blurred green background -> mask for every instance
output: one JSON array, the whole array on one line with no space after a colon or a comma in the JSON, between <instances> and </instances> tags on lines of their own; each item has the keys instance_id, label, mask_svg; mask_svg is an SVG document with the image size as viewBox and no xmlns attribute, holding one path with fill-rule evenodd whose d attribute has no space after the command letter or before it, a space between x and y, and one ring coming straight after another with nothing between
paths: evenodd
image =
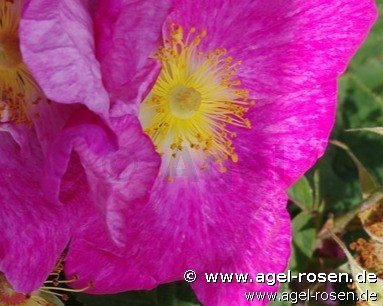
<instances>
[{"instance_id":1,"label":"blurred green background","mask_svg":"<svg viewBox=\"0 0 383 306\"><path fill-rule=\"evenodd\" d=\"M317 164L289 193L292 200L289 207L293 222L294 251L290 264L290 269L303 272L324 272L335 271L347 261L338 247L329 240L320 239L324 225L334 220L339 226L343 234L343 239L347 242L354 241L364 233L356 221L347 222L355 218L362 199L358 178L358 172L353 162L345 151L331 144L325 155ZM352 61L345 75L339 81L339 99L337 121L331 138L347 144L352 151L377 181L382 185L383 181L383 136L368 132L346 132L350 129L364 127L383 127L383 21L381 17L364 45ZM180 282L175 284L164 285L150 292L133 292L108 296L88 296L81 294L72 297L66 305L111 306L186 306L199 305L188 285ZM305 284L293 284L282 290L290 290L299 291L308 288ZM356 305L349 301L343 304L312 302L299 305ZM346 284L338 284L330 290L343 291L348 290ZM383 13L383 0L377 0L380 12ZM292 304L279 302L272 305L290 305ZM317 286L318 290L324 289Z\"/></svg>"}]
</instances>

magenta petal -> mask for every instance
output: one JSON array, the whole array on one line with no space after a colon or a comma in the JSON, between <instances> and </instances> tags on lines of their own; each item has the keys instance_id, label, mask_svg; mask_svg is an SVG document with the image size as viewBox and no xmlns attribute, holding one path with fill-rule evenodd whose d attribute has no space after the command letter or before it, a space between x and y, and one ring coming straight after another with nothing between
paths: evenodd
<instances>
[{"instance_id":1,"label":"magenta petal","mask_svg":"<svg viewBox=\"0 0 383 306\"><path fill-rule=\"evenodd\" d=\"M94 224L91 231L81 233L72 240L73 246L68 255L66 263L66 271L68 275L75 273L81 277L76 285L80 287L93 279L95 286L88 292L97 293L108 293L129 290L150 289L159 284L182 279L184 271L192 268L197 272L214 271L219 272L226 267L242 269L246 268L251 271L271 271L280 272L284 270L289 256L290 230L289 219L285 210L286 198L283 191L278 189L278 183L266 172L254 174L253 169L243 168L234 173L234 177L221 178L212 173L194 180L178 178L173 184L159 178L153 188L149 203L141 209L132 210L127 235L129 246L123 253L111 245L99 242L102 235L102 228ZM91 263L83 264L85 258L98 258ZM241 256L236 250L246 250ZM208 293L200 292L202 297Z\"/></svg>"},{"instance_id":2,"label":"magenta petal","mask_svg":"<svg viewBox=\"0 0 383 306\"><path fill-rule=\"evenodd\" d=\"M114 132L118 135L118 150L102 155L93 152L84 147L75 147L87 172L88 179L95 201L100 205L104 212L107 224L115 243L122 245L128 242L125 232L130 223L131 211L140 207L146 203L148 199L150 190L156 178L159 169L160 159L153 146L149 138L143 134L140 124L135 116L123 116L125 117L111 119Z\"/></svg>"},{"instance_id":3,"label":"magenta petal","mask_svg":"<svg viewBox=\"0 0 383 306\"><path fill-rule=\"evenodd\" d=\"M26 130L24 125L17 125L10 123L1 123L0 126L0 133L4 132L9 134L16 144L19 146L20 150L20 154L22 154L26 156L30 154L31 154L31 147L29 138L31 134L30 132Z\"/></svg>"},{"instance_id":4,"label":"magenta petal","mask_svg":"<svg viewBox=\"0 0 383 306\"><path fill-rule=\"evenodd\" d=\"M233 143L241 163L263 163L276 172L287 188L315 163L324 151L334 122L336 103L336 80L345 69L350 59L365 38L377 15L376 5L370 0L343 0L285 1L273 0L266 2L249 0L238 2L219 0L206 1L198 0L193 2L183 1L177 2L165 25L165 33L169 35L168 26L172 22L183 26L185 35L193 26L198 31L206 30L206 37L201 40L200 50L205 52L225 48L234 61L241 60L238 70L238 78L241 83L241 88L248 89L250 98L254 99L256 105L246 115L252 124L252 130L236 129L238 137ZM258 158L250 158L251 153Z\"/></svg>"},{"instance_id":5,"label":"magenta petal","mask_svg":"<svg viewBox=\"0 0 383 306\"><path fill-rule=\"evenodd\" d=\"M126 242L124 231L129 222L126 214L136 206L140 206L145 203L152 185L156 177L160 161L158 155L154 150L152 143L147 136L143 134L140 124L135 116L127 116L111 119L112 131L108 129L98 117L91 114L86 110L78 110L76 114L67 124L50 145L48 153L48 175L45 185L47 193L54 199L58 198L61 179L66 171L72 149L78 154L86 172L88 181L91 187L92 199L102 212L114 241L120 245ZM115 134L119 137L115 140Z\"/></svg>"},{"instance_id":6,"label":"magenta petal","mask_svg":"<svg viewBox=\"0 0 383 306\"><path fill-rule=\"evenodd\" d=\"M149 93L157 79L158 75L160 71L160 65L156 60L151 60L135 75L132 82L122 86L119 90L114 91L111 96L113 103L113 105L110 111L110 117L121 117L127 114L132 114L137 115L138 106L146 97Z\"/></svg>"},{"instance_id":7,"label":"magenta petal","mask_svg":"<svg viewBox=\"0 0 383 306\"><path fill-rule=\"evenodd\" d=\"M328 143L329 136L335 120L337 89L336 81L335 80L297 92L258 100L248 115L253 124L251 130L236 129L238 135L235 141L235 145L239 159L238 163L244 166L250 163L257 167L263 166L275 172L285 187L289 186L305 172L323 155Z\"/></svg>"},{"instance_id":8,"label":"magenta petal","mask_svg":"<svg viewBox=\"0 0 383 306\"><path fill-rule=\"evenodd\" d=\"M53 1L47 0L31 0L29 5L25 7L20 25L20 42L24 60L46 95L50 99L62 103L83 103L90 109L101 115L106 116L109 106L109 99L102 83L99 64L95 57L92 24L92 20L84 1L76 0Z\"/></svg>"},{"instance_id":9,"label":"magenta petal","mask_svg":"<svg viewBox=\"0 0 383 306\"><path fill-rule=\"evenodd\" d=\"M0 236L0 269L5 275L16 291L29 293L37 289L41 286L53 269L57 260L69 239L69 224L62 207L47 200L42 191L41 182L43 163L41 151L37 146L37 140L31 131L26 131L29 142L29 149L21 151L19 146L8 133L0 132L0 166L1 170L0 175L0 228L5 229ZM24 148L28 147L24 143Z\"/></svg>"},{"instance_id":10,"label":"magenta petal","mask_svg":"<svg viewBox=\"0 0 383 306\"><path fill-rule=\"evenodd\" d=\"M94 17L97 49L97 56L101 63L101 67L105 83L109 91L113 91L126 83L131 81L138 71L146 64L148 57L154 55L160 43L161 28L169 8L171 1L169 0L128 1L120 0L100 0L99 6Z\"/></svg>"},{"instance_id":11,"label":"magenta petal","mask_svg":"<svg viewBox=\"0 0 383 306\"><path fill-rule=\"evenodd\" d=\"M258 273L284 273L289 259L290 239L290 217L287 211L283 209L277 212L271 213L269 208L264 208L257 211L254 215L256 222L247 224L249 232L258 237L254 242L246 243L240 245L234 250L237 256L233 256L233 260L225 262L218 271L216 270L208 269L197 275L197 281L192 286L200 302L204 305L215 306L232 305L231 301L235 301L235 305L255 305L259 306L268 304L268 302L253 301L251 303L245 299L245 292L274 292L278 291L279 283L272 286L265 284L258 284L254 282L245 284L231 283L220 284L208 283L205 278L205 273L249 273L249 278L254 279Z\"/></svg>"},{"instance_id":12,"label":"magenta petal","mask_svg":"<svg viewBox=\"0 0 383 306\"><path fill-rule=\"evenodd\" d=\"M222 0L206 1L202 0L190 1L178 1L173 13L166 20L182 25L188 30L191 26L195 26L200 31L206 28L207 36L202 42L204 48L211 51L220 48L226 48L233 59L243 61L238 71L244 87L251 89L253 98L262 98L266 95L277 94L299 90L304 86L309 86L338 77L345 69L349 61L366 36L377 16L377 9L374 0L323 0L305 1L295 0L289 1L271 0L266 2L249 0L233 2Z\"/></svg>"},{"instance_id":13,"label":"magenta petal","mask_svg":"<svg viewBox=\"0 0 383 306\"><path fill-rule=\"evenodd\" d=\"M83 105L79 104L73 105L63 104L45 100L41 100L37 105L35 105L31 112L31 115L36 133L43 150L44 154L48 154L49 147L59 134L61 130L65 127L68 122L68 120L76 114L85 112L84 110L88 111Z\"/></svg>"},{"instance_id":14,"label":"magenta petal","mask_svg":"<svg viewBox=\"0 0 383 306\"><path fill-rule=\"evenodd\" d=\"M81 151L86 155L95 155L102 156L117 149L116 144L116 137L105 123L97 116L84 107L78 107L72 106L74 111L71 117L71 109L64 116L68 116L67 121L58 126L53 125L51 126L57 130L52 133L45 127L43 122L39 121L37 127L40 139L44 142L45 147L46 161L46 172L44 188L48 197L54 201L58 199L60 186L62 177L67 169L71 154L73 149ZM52 109L48 109L42 118L50 119L50 114L54 114L58 109L55 105Z\"/></svg>"}]
</instances>

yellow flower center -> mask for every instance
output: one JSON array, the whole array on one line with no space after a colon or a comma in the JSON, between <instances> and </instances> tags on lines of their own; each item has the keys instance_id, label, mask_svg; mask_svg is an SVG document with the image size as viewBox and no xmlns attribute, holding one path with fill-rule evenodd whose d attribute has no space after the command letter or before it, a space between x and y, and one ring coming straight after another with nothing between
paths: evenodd
<instances>
[{"instance_id":1,"label":"yellow flower center","mask_svg":"<svg viewBox=\"0 0 383 306\"><path fill-rule=\"evenodd\" d=\"M194 115L199 108L201 104L201 100L202 96L198 91L193 88L186 87L185 85L179 85L172 89L169 95L169 107L172 114L176 117L180 119L188 119Z\"/></svg>"},{"instance_id":2,"label":"yellow flower center","mask_svg":"<svg viewBox=\"0 0 383 306\"><path fill-rule=\"evenodd\" d=\"M37 85L22 61L19 45L18 29L22 4L22 0L18 0L10 1L0 0L0 122L6 122L10 121L20 123L29 122L28 108L34 103L38 102L39 90Z\"/></svg>"},{"instance_id":3,"label":"yellow flower center","mask_svg":"<svg viewBox=\"0 0 383 306\"><path fill-rule=\"evenodd\" d=\"M198 51L202 39L208 34L204 31L197 33L193 27L186 36L181 26L172 25L171 39L166 41L156 54L156 58L161 62L162 68L156 83L147 97L141 105L139 114L140 120L145 132L150 136L158 152L171 164L171 159L175 159L189 148L192 152L188 153L201 169L205 169L212 160L218 165L221 172L226 172L226 161L238 162L238 156L235 152L232 140L237 136L232 127L236 126L246 128L251 128L251 123L244 115L255 102L248 97L248 90L241 88L241 83L236 77L238 67L241 63L226 55L227 51L223 49L217 49L207 53ZM168 173L171 180L173 179L172 174Z\"/></svg>"}]
</instances>

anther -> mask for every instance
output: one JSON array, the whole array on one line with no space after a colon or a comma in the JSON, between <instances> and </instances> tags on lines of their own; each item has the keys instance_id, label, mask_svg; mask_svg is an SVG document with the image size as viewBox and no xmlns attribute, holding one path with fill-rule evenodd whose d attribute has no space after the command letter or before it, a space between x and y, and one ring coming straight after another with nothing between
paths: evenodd
<instances>
[{"instance_id":1,"label":"anther","mask_svg":"<svg viewBox=\"0 0 383 306\"><path fill-rule=\"evenodd\" d=\"M207 159L213 157L218 165L217 169L223 173L227 171L227 162L238 162L239 157L236 153L231 139L235 138L238 134L230 131L230 126L235 126L243 128L251 128L251 122L245 116L249 109L255 102L249 98L249 91L239 87L242 85L240 79L236 77L238 68L241 62L228 55L226 48L221 48L204 53L197 47L208 34L205 29L196 34L196 27L190 27L186 37L181 26L170 23L170 41L166 40L164 46L159 49L156 56L162 65L162 71L148 98L141 106L140 115L150 109L155 111L154 115L149 114L153 121L145 126L144 130L151 136L157 151L162 155L170 157L170 170L174 161L182 151L182 145L187 145L192 149L200 152L203 159L200 167L203 171L207 166ZM171 172L168 176L168 181L174 181ZM178 135L182 135L183 140L179 142Z\"/></svg>"},{"instance_id":2,"label":"anther","mask_svg":"<svg viewBox=\"0 0 383 306\"><path fill-rule=\"evenodd\" d=\"M234 154L231 155L231 158L234 163L237 163L239 158L238 159L238 155L234 153Z\"/></svg>"},{"instance_id":3,"label":"anther","mask_svg":"<svg viewBox=\"0 0 383 306\"><path fill-rule=\"evenodd\" d=\"M183 38L183 28L180 26L178 26L174 31L173 29L172 36L175 42L180 43L182 42Z\"/></svg>"}]
</instances>

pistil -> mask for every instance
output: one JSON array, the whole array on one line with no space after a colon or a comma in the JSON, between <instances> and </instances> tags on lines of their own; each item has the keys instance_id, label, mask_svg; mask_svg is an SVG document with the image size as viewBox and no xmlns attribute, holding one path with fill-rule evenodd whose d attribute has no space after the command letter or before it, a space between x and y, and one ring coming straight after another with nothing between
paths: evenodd
<instances>
[{"instance_id":1,"label":"pistil","mask_svg":"<svg viewBox=\"0 0 383 306\"><path fill-rule=\"evenodd\" d=\"M205 53L200 51L199 47L202 41L208 34L205 29L198 33L195 28L191 28L185 37L183 27L172 24L171 37L157 52L156 57L162 64L162 69L157 81L149 95L141 105L139 116L145 132L150 136L158 152L166 159L177 159L186 149L190 149L196 153L190 153L203 171L212 162L218 165L218 169L222 172L227 172L227 161L238 162L239 157L234 148L233 141L237 135L232 127L251 128L251 121L246 118L246 114L254 102L249 96L248 90L242 87L240 80L236 77L241 61L236 61L222 48ZM173 180L170 168L169 173L169 181ZM170 160L170 166L174 163Z\"/></svg>"}]
</instances>

